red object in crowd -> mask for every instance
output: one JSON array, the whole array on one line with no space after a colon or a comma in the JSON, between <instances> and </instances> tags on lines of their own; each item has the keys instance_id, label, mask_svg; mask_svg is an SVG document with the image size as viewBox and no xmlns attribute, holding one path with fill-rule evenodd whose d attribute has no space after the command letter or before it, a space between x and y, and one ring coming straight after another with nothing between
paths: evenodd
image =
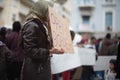
<instances>
[{"instance_id":1,"label":"red object in crowd","mask_svg":"<svg viewBox=\"0 0 120 80\"><path fill-rule=\"evenodd\" d=\"M66 71L62 73L62 80L70 80L70 71Z\"/></svg>"}]
</instances>

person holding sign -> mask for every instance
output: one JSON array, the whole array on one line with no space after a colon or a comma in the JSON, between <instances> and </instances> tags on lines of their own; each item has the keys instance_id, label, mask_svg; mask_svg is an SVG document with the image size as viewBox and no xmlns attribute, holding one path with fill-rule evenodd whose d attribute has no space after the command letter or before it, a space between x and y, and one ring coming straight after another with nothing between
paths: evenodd
<instances>
[{"instance_id":1,"label":"person holding sign","mask_svg":"<svg viewBox=\"0 0 120 80\"><path fill-rule=\"evenodd\" d=\"M33 6L30 11L26 20L21 31L20 40L21 40L20 45L22 48L24 52L25 58L23 64L23 66L21 76L21 80L51 80L51 73L50 62L50 58L51 54L63 54L64 52L64 51L61 47L61 49L52 48L51 43L50 36L47 34L49 34L48 27L45 23L48 21L48 8L49 2L41 0L39 1L33 5Z\"/></svg>"}]
</instances>

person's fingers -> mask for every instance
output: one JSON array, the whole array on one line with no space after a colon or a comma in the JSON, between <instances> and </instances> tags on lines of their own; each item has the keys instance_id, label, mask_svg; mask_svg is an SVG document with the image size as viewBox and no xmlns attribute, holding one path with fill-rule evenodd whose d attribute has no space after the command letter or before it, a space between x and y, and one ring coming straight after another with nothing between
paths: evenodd
<instances>
[{"instance_id":1,"label":"person's fingers","mask_svg":"<svg viewBox=\"0 0 120 80\"><path fill-rule=\"evenodd\" d=\"M52 54L63 54L64 53L64 49L62 48L60 49L52 48L51 51Z\"/></svg>"},{"instance_id":2,"label":"person's fingers","mask_svg":"<svg viewBox=\"0 0 120 80\"><path fill-rule=\"evenodd\" d=\"M61 48L61 51L64 52L64 50L65 49Z\"/></svg>"}]
</instances>

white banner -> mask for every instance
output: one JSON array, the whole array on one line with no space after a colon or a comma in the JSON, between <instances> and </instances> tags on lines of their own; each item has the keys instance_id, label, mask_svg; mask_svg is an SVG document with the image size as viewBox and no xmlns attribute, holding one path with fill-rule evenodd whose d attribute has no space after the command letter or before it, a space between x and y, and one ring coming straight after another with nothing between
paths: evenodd
<instances>
[{"instance_id":1,"label":"white banner","mask_svg":"<svg viewBox=\"0 0 120 80\"><path fill-rule=\"evenodd\" d=\"M107 70L109 69L109 61L112 59L116 59L116 56L99 56L95 66L94 67L95 72L96 71Z\"/></svg>"},{"instance_id":2,"label":"white banner","mask_svg":"<svg viewBox=\"0 0 120 80\"><path fill-rule=\"evenodd\" d=\"M96 50L92 49L83 48L79 48L78 51L79 55L79 59L80 59L82 65L95 65L96 54Z\"/></svg>"},{"instance_id":3,"label":"white banner","mask_svg":"<svg viewBox=\"0 0 120 80\"><path fill-rule=\"evenodd\" d=\"M94 49L90 49L82 48L74 47L74 52L76 53L72 54L64 54L60 55L54 54L52 58L51 57L51 62L52 74L55 74L63 72L67 70L68 70L78 67L82 65L95 65L95 57L96 51Z\"/></svg>"}]
</instances>

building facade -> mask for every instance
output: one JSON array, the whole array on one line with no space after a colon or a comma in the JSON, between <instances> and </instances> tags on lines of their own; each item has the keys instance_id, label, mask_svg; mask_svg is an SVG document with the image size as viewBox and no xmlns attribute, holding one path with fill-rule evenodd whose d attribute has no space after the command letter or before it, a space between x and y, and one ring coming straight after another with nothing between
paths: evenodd
<instances>
[{"instance_id":1,"label":"building facade","mask_svg":"<svg viewBox=\"0 0 120 80\"><path fill-rule=\"evenodd\" d=\"M77 32L84 32L99 33L108 33L106 32L115 33L119 33L120 31L120 21L119 23L120 19L120 0L72 0L72 4L71 19L71 25L73 29Z\"/></svg>"},{"instance_id":2,"label":"building facade","mask_svg":"<svg viewBox=\"0 0 120 80\"><path fill-rule=\"evenodd\" d=\"M28 13L30 8L31 7L33 2L30 0L0 0L0 26L4 26L8 28L12 28L12 23L15 21L20 21L22 23L24 21L25 17Z\"/></svg>"}]
</instances>

